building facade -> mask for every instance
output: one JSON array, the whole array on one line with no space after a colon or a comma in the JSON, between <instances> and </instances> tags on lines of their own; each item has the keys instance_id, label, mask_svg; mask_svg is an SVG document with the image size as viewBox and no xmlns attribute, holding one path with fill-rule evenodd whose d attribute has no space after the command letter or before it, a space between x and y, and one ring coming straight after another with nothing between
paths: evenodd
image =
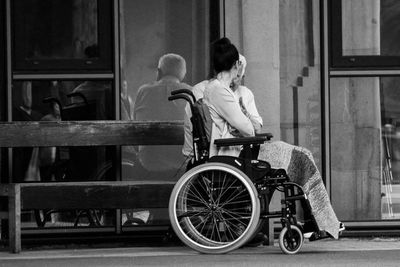
<instances>
[{"instance_id":1,"label":"building facade","mask_svg":"<svg viewBox=\"0 0 400 267\"><path fill-rule=\"evenodd\" d=\"M398 140L400 115L400 95L395 88L400 75L400 57L397 42L400 37L399 23L400 5L394 0L267 0L74 0L62 1L40 0L0 0L0 120L5 121L111 120L137 120L139 111L138 94L140 86L156 81L158 58L167 53L178 53L186 59L187 72L184 82L192 86L208 78L210 71L210 43L224 36L230 38L247 60L244 84L254 92L257 108L264 121L263 130L274 134L274 139L305 147L312 151L330 194L332 203L340 220L346 222L349 230L370 230L375 233L383 229L393 231L400 225L400 144ZM181 146L151 148L147 147L74 147L22 148L10 150L3 149L1 155L1 182L58 181L72 182L106 180L177 180L184 171L185 160L180 152ZM120 224L126 233L139 232L145 228L154 231L168 228L168 218L166 209L154 210L107 211L101 214L102 222L101 227L94 227L85 218L81 219L79 232L114 232L115 222ZM74 224L76 211L54 212L44 227L38 228L35 217L45 215L27 210L22 216L25 233L37 234L76 231ZM182 120L181 114L169 111L168 100L154 100L147 105L148 120ZM150 161L144 157L142 151L150 151Z\"/></svg>"}]
</instances>

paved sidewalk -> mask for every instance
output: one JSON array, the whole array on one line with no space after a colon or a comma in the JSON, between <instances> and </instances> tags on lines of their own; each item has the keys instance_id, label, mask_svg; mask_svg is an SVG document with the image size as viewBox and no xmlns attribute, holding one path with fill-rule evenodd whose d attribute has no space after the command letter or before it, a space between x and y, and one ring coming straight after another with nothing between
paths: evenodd
<instances>
[{"instance_id":1,"label":"paved sidewalk","mask_svg":"<svg viewBox=\"0 0 400 267\"><path fill-rule=\"evenodd\" d=\"M0 260L43 259L54 259L83 258L104 257L110 258L123 257L131 257L129 258L142 257L173 256L181 256L198 255L199 253L185 246L165 247L137 247L93 248L82 248L78 247L71 249L63 249L49 248L43 249L39 248L23 250L20 254L12 254L7 251L0 251ZM351 251L381 251L385 250L389 251L396 250L400 250L400 238L374 238L376 239L366 238L359 239L353 238L343 238L339 240L332 240L328 239L311 242L306 240L299 254L304 253L336 252ZM277 242L274 246L248 247L243 248L230 252L233 254L243 254L278 253L281 251Z\"/></svg>"}]
</instances>

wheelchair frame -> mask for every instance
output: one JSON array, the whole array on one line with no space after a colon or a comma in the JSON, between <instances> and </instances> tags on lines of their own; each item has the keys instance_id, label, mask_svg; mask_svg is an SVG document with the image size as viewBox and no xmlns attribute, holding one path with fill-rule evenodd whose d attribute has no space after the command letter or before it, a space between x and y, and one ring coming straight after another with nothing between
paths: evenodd
<instances>
[{"instance_id":1,"label":"wheelchair frame","mask_svg":"<svg viewBox=\"0 0 400 267\"><path fill-rule=\"evenodd\" d=\"M269 163L257 159L260 145L271 139L272 135L268 133L250 137L218 139L213 143L219 147L238 145L243 147L240 157L222 156L209 157L210 135L205 124L209 113L208 107L201 100L197 101L191 91L186 89L171 91L170 102L181 98L189 103L192 114L191 118L194 154L193 168L189 169L177 182L171 194L169 205L169 214L172 227L181 241L193 249L203 253L219 254L229 252L244 245L254 237L261 229L264 221L273 218L280 218L282 229L279 235L279 244L282 251L287 254L295 254L300 250L304 240L302 226L296 221L296 201L307 199L301 187L297 184L290 181L284 169L272 169ZM269 212L269 203L272 196L275 191L283 192L282 207L280 211Z\"/></svg>"}]
</instances>

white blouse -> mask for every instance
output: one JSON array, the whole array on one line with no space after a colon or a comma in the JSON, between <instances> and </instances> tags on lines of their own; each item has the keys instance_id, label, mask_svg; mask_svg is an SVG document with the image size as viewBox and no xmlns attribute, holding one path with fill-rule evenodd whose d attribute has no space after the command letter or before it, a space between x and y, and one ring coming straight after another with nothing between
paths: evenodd
<instances>
[{"instance_id":1,"label":"white blouse","mask_svg":"<svg viewBox=\"0 0 400 267\"><path fill-rule=\"evenodd\" d=\"M204 100L210 109L210 113L213 123L210 150L210 156L219 155L239 156L241 148L240 146L224 147L218 149L214 144L214 139L227 138L231 138L236 137L230 133L235 129L239 131L241 135L245 137L255 135L254 128L249 118L245 116L240 107L237 96L235 94L231 89L223 85L219 80L215 79L208 83L204 92Z\"/></svg>"}]
</instances>

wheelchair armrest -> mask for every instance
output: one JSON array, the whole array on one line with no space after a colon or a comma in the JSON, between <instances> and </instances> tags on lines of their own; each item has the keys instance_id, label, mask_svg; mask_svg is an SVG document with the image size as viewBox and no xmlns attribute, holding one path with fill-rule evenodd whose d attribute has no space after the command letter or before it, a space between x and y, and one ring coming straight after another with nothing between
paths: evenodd
<instances>
[{"instance_id":1,"label":"wheelchair armrest","mask_svg":"<svg viewBox=\"0 0 400 267\"><path fill-rule=\"evenodd\" d=\"M214 140L214 144L219 147L229 146L244 145L261 144L269 140L268 137L269 136L255 136L253 137L244 137L232 138L218 139Z\"/></svg>"},{"instance_id":2,"label":"wheelchair armrest","mask_svg":"<svg viewBox=\"0 0 400 267\"><path fill-rule=\"evenodd\" d=\"M254 135L257 137L261 137L259 136L265 137L263 136L267 137L267 140L271 140L273 137L272 133L259 133Z\"/></svg>"}]
</instances>

